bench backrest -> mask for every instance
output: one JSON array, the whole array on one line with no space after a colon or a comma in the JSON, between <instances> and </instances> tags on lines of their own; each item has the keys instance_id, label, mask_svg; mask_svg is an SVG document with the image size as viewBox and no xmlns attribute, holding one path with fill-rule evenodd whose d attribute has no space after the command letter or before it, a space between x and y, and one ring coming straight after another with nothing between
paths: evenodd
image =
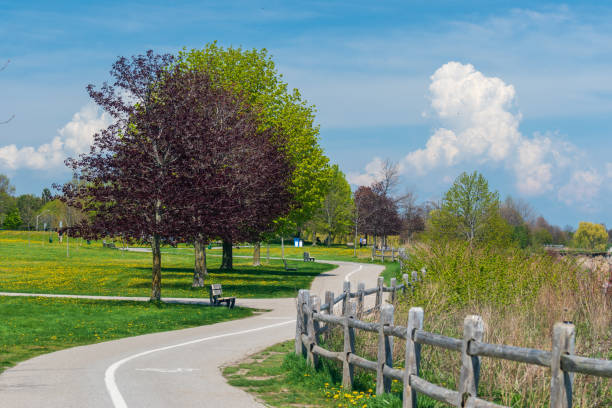
<instances>
[{"instance_id":1,"label":"bench backrest","mask_svg":"<svg viewBox=\"0 0 612 408\"><path fill-rule=\"evenodd\" d=\"M303 255L304 259L309 259L310 257L309 252L304 252Z\"/></svg>"},{"instance_id":2,"label":"bench backrest","mask_svg":"<svg viewBox=\"0 0 612 408\"><path fill-rule=\"evenodd\" d=\"M211 284L210 288L211 294L214 297L220 296L222 295L222 291L221 284Z\"/></svg>"}]
</instances>

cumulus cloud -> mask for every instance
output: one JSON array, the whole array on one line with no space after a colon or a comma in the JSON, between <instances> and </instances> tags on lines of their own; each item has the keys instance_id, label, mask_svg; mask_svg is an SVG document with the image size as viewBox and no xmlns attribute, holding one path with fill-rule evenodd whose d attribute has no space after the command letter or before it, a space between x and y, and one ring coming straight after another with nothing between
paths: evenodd
<instances>
[{"instance_id":1,"label":"cumulus cloud","mask_svg":"<svg viewBox=\"0 0 612 408\"><path fill-rule=\"evenodd\" d=\"M93 105L87 105L73 115L72 120L58 131L58 135L49 142L36 147L29 146L19 147L14 144L0 147L0 167L11 170L24 168L31 169L39 169L62 166L65 159L70 156L74 156L88 151L95 133L111 124L111 119L107 113L99 114L97 108Z\"/></svg>"},{"instance_id":2,"label":"cumulus cloud","mask_svg":"<svg viewBox=\"0 0 612 408\"><path fill-rule=\"evenodd\" d=\"M586 170L578 170L574 171L569 182L564 186L559 189L558 195L559 199L567 204L583 204L588 208L593 206L594 199L598 196L599 192L604 180L598 171L593 169Z\"/></svg>"},{"instance_id":3,"label":"cumulus cloud","mask_svg":"<svg viewBox=\"0 0 612 408\"><path fill-rule=\"evenodd\" d=\"M476 70L473 65L450 62L440 67L430 78L429 94L431 101L431 114L440 124L427 141L424 147L408 153L402 162L404 168L411 174L424 175L433 170L464 164L488 164L509 170L515 176L516 190L525 195L542 194L554 190L556 177L572 165L576 154L575 149L571 144L559 141L555 134L536 134L528 138L519 131L521 115L516 106L516 93L513 86L496 77L489 77ZM368 167L373 167L378 159L366 166L366 173L353 175L352 180L367 181L372 177Z\"/></svg>"},{"instance_id":4,"label":"cumulus cloud","mask_svg":"<svg viewBox=\"0 0 612 408\"><path fill-rule=\"evenodd\" d=\"M382 174L384 163L380 157L376 157L366 165L364 173L350 172L347 175L347 179L351 184L358 185L370 185L375 182L379 180Z\"/></svg>"}]
</instances>

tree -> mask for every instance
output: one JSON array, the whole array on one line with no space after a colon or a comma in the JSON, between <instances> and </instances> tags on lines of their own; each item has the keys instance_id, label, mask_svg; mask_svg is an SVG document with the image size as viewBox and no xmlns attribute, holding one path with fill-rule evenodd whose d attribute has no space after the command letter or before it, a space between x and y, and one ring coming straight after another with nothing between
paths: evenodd
<instances>
[{"instance_id":1,"label":"tree","mask_svg":"<svg viewBox=\"0 0 612 408\"><path fill-rule=\"evenodd\" d=\"M369 187L360 186L355 193L355 197L356 207L358 212L356 218L359 222L358 230L373 237L373 243L375 246L377 237L382 237L382 245L386 245L386 236L400 234L402 222L399 216L396 201L386 194L387 191L385 183L377 182Z\"/></svg>"},{"instance_id":2,"label":"tree","mask_svg":"<svg viewBox=\"0 0 612 408\"><path fill-rule=\"evenodd\" d=\"M282 236L290 231L300 231L302 227L320 207L331 175L328 160L318 142L319 127L314 125L315 108L304 101L296 89L290 90L276 70L274 62L265 49L222 48L213 42L201 49L183 50L179 55L179 63L191 69L208 71L214 84L245 96L247 104L260 106L261 125L263 129L274 127L279 133L287 136L284 149L293 167L290 192L299 205L294 206L289 214L275 221L275 231ZM254 253L259 249L256 243ZM232 249L228 244L223 247Z\"/></svg>"},{"instance_id":3,"label":"tree","mask_svg":"<svg viewBox=\"0 0 612 408\"><path fill-rule=\"evenodd\" d=\"M321 208L315 214L313 221L318 231L325 231L327 234L327 242L329 246L337 235L348 233L351 225L351 216L353 209L353 203L350 186L346 180L344 175L339 169L337 165L332 165L332 175L327 193L324 198Z\"/></svg>"},{"instance_id":4,"label":"tree","mask_svg":"<svg viewBox=\"0 0 612 408\"><path fill-rule=\"evenodd\" d=\"M42 192L41 197L43 204L45 204L53 199L52 196L51 192L49 188L44 188Z\"/></svg>"},{"instance_id":5,"label":"tree","mask_svg":"<svg viewBox=\"0 0 612 408\"><path fill-rule=\"evenodd\" d=\"M104 84L99 91L89 85L88 90L93 99L116 119L116 123L95 135L91 153L66 162L76 173L79 182L63 185L64 200L89 214L89 222L81 222L76 230L80 233L91 236L118 235L151 243L153 258L151 300L159 300L161 296L161 242L178 238L199 239L202 244L213 235L231 239L257 233L276 217L287 211L292 201L282 174L290 174L291 168L283 154L270 140L282 140L282 134L274 138L260 131L256 113L237 96L226 90L213 87L206 73L189 71L173 63L170 55L155 55L150 51L145 55L118 59L110 73L116 78L113 85ZM276 188L259 190L273 179ZM269 203L276 195L282 200L277 203ZM257 210L262 210L262 217L256 219Z\"/></svg>"},{"instance_id":6,"label":"tree","mask_svg":"<svg viewBox=\"0 0 612 408\"><path fill-rule=\"evenodd\" d=\"M10 179L4 174L0 174L0 223L3 223L5 218L9 211L15 207L15 199L13 196L15 190L14 186L10 183Z\"/></svg>"},{"instance_id":7,"label":"tree","mask_svg":"<svg viewBox=\"0 0 612 408\"><path fill-rule=\"evenodd\" d=\"M43 204L42 199L36 196L29 194L25 194L17 197L16 202L22 220L24 224L31 228L35 223L36 214Z\"/></svg>"},{"instance_id":8,"label":"tree","mask_svg":"<svg viewBox=\"0 0 612 408\"><path fill-rule=\"evenodd\" d=\"M232 91L214 86L207 71L177 68L166 78L157 91L157 96L162 107L173 105L189 107L186 112L182 111L167 118L167 122L179 124L174 132L187 142L194 156L191 161L186 188L199 196L193 210L194 216L190 234L182 236L194 242L196 263L195 262L193 286L202 286L206 271L204 247L208 239L219 237L230 247L224 254L231 254L231 242L257 240L261 235L272 230L274 219L287 214L293 207L294 201L289 191L292 167L283 148L287 138L274 127L261 128L258 115L260 107L247 104L241 95L235 95ZM232 269L232 256L225 256L223 266Z\"/></svg>"},{"instance_id":9,"label":"tree","mask_svg":"<svg viewBox=\"0 0 612 408\"><path fill-rule=\"evenodd\" d=\"M7 229L17 229L22 223L18 208L15 207L9 211L4 220L3 226Z\"/></svg>"},{"instance_id":10,"label":"tree","mask_svg":"<svg viewBox=\"0 0 612 408\"><path fill-rule=\"evenodd\" d=\"M467 240L472 246L475 242L489 242L493 240L502 242L509 238L510 232L508 225L501 217L499 213L499 202L498 193L489 191L488 183L482 175L475 171L471 174L463 173L457 177L450 189L445 193L440 209L432 211L430 221L430 229L435 238L457 239L456 238Z\"/></svg>"},{"instance_id":11,"label":"tree","mask_svg":"<svg viewBox=\"0 0 612 408\"><path fill-rule=\"evenodd\" d=\"M573 238L574 246L580 248L592 250L598 250L600 251L605 250L606 244L608 240L608 234L605 227L601 224L597 224L588 222L580 222L578 228L574 234Z\"/></svg>"}]
</instances>

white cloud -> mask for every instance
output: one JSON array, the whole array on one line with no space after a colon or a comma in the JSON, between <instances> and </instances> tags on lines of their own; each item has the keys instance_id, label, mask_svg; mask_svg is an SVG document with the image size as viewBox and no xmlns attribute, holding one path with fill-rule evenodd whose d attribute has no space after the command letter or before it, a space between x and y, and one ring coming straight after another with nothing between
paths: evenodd
<instances>
[{"instance_id":1,"label":"white cloud","mask_svg":"<svg viewBox=\"0 0 612 408\"><path fill-rule=\"evenodd\" d=\"M429 89L431 104L431 115L440 122L440 127L434 130L424 147L408 153L402 163L405 169L422 176L433 170L460 165L487 164L505 168L514 174L516 187L519 192L526 195L535 195L549 192L555 188L555 178L576 161L577 150L569 143L559 141L555 134L536 134L532 137L526 137L518 130L522 115L516 109L516 93L513 86L496 77L488 77L475 69L473 65L450 62L440 67L431 77ZM367 168L374 165L374 161L366 167L366 173L353 175L353 180L368 181L371 175Z\"/></svg>"},{"instance_id":2,"label":"white cloud","mask_svg":"<svg viewBox=\"0 0 612 408\"><path fill-rule=\"evenodd\" d=\"M347 179L350 183L355 185L360 186L370 185L380 179L382 172L384 164L383 160L379 157L375 157L371 162L367 164L365 168L365 172L361 174L360 173L350 172L347 175Z\"/></svg>"},{"instance_id":3,"label":"white cloud","mask_svg":"<svg viewBox=\"0 0 612 408\"><path fill-rule=\"evenodd\" d=\"M598 195L603 182L603 178L598 171L591 169L587 170L578 170L573 173L569 182L564 186L559 189L558 195L559 199L567 204L583 204L588 208L594 206L594 202Z\"/></svg>"},{"instance_id":4,"label":"white cloud","mask_svg":"<svg viewBox=\"0 0 612 408\"><path fill-rule=\"evenodd\" d=\"M0 168L14 170L22 168L39 169L62 166L65 159L70 156L74 156L88 151L93 139L93 134L111 124L111 119L106 113L98 114L96 107L90 104L85 106L78 112L74 114L72 120L58 131L59 135L54 137L51 142L36 147L28 146L19 148L14 144L0 147Z\"/></svg>"},{"instance_id":5,"label":"white cloud","mask_svg":"<svg viewBox=\"0 0 612 408\"><path fill-rule=\"evenodd\" d=\"M612 178L612 162L607 162L606 165L606 174L608 178Z\"/></svg>"}]
</instances>

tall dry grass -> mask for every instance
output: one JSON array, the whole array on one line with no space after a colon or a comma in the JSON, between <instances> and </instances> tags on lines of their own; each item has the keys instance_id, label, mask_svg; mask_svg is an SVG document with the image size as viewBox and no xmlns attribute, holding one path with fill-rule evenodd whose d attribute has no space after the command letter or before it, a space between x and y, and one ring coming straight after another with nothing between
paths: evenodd
<instances>
[{"instance_id":1,"label":"tall dry grass","mask_svg":"<svg viewBox=\"0 0 612 408\"><path fill-rule=\"evenodd\" d=\"M460 338L464 318L469 314L481 315L485 323L485 342L551 350L551 328L556 321L572 321L576 326L576 353L584 356L612 359L612 304L603 296L602 285L608 276L608 264L603 258L592 260L580 260L554 257L545 253L530 253L513 249L472 249L459 243L449 243L436 247L423 247L415 251L406 271L426 267L428 273L412 295L399 299L396 305L395 323L405 325L409 307L420 306L425 310L424 330ZM483 357L479 394L485 398L515 407L541 407L549 405L550 369ZM424 346L422 360L423 373L431 380L447 386L454 386L458 380L460 363L459 354ZM612 407L612 380L577 374L575 378L574 407ZM402 359L403 344L395 349L399 363Z\"/></svg>"},{"instance_id":2,"label":"tall dry grass","mask_svg":"<svg viewBox=\"0 0 612 408\"><path fill-rule=\"evenodd\" d=\"M470 314L481 315L485 323L484 342L547 350L551 350L551 333L554 322L571 321L576 325L576 354L597 358L612 359L612 303L603 295L602 286L608 277L608 263L603 259L579 259L555 257L543 252L533 253L517 249L471 248L461 243L446 243L412 248L410 260L402 273L426 267L427 273L412 293L398 297L395 306L394 324L406 326L409 307L422 306L425 312L424 330L461 339L464 318ZM488 400L513 407L547 407L549 403L550 369L542 367L483 357L478 395ZM428 346L422 346L421 376L434 383L455 390L459 377L461 354ZM576 374L574 385L574 407L612 407L612 379L601 378ZM377 334L356 330L356 354L372 360L376 360ZM396 367L403 367L405 343L395 338L394 359ZM327 343L328 348L342 351L342 330L336 329ZM374 382L373 373L357 369L356 373L361 383ZM368 320L376 320L377 316L371 316Z\"/></svg>"}]
</instances>

